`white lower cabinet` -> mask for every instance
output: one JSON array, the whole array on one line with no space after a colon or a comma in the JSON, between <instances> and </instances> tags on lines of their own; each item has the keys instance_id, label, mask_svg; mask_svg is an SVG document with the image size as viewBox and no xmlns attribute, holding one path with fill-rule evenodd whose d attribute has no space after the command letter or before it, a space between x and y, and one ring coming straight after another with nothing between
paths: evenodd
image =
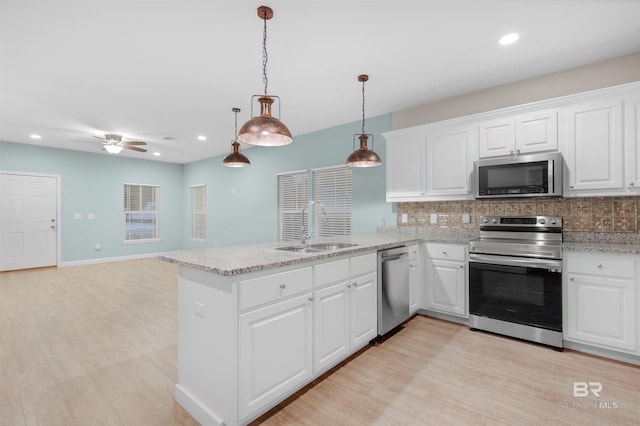
<instances>
[{"instance_id":1,"label":"white lower cabinet","mask_svg":"<svg viewBox=\"0 0 640 426\"><path fill-rule=\"evenodd\" d=\"M439 244L427 243L425 291L425 309L468 318L468 295L466 249L466 245Z\"/></svg>"},{"instance_id":2,"label":"white lower cabinet","mask_svg":"<svg viewBox=\"0 0 640 426\"><path fill-rule=\"evenodd\" d=\"M375 253L348 259L316 265L314 271L316 289L313 296L314 306L314 354L313 369L315 374L325 371L365 345L377 336L377 259Z\"/></svg>"},{"instance_id":3,"label":"white lower cabinet","mask_svg":"<svg viewBox=\"0 0 640 426\"><path fill-rule=\"evenodd\" d=\"M409 292L410 302L409 306L411 315L415 313L422 305L422 291L423 277L421 264L419 254L419 247L416 243L416 245L409 246Z\"/></svg>"},{"instance_id":4,"label":"white lower cabinet","mask_svg":"<svg viewBox=\"0 0 640 426\"><path fill-rule=\"evenodd\" d=\"M312 375L312 315L311 292L300 296L241 314L239 320L239 415L241 419L246 417L285 394L289 393L309 381Z\"/></svg>"},{"instance_id":5,"label":"white lower cabinet","mask_svg":"<svg viewBox=\"0 0 640 426\"><path fill-rule=\"evenodd\" d=\"M637 261L636 256L613 254L570 252L565 252L566 272L565 340L631 353L638 354L638 312L639 306L636 269Z\"/></svg>"}]
</instances>

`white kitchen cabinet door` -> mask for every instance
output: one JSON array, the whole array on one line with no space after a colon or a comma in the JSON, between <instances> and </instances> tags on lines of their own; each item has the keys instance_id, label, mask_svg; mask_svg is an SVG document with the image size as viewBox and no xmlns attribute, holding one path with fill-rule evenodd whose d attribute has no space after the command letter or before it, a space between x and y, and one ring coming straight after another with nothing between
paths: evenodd
<instances>
[{"instance_id":1,"label":"white kitchen cabinet door","mask_svg":"<svg viewBox=\"0 0 640 426\"><path fill-rule=\"evenodd\" d=\"M545 110L525 114L517 115L515 122L515 148L517 154L531 153L545 151L557 151L558 145L557 110Z\"/></svg>"},{"instance_id":2,"label":"white kitchen cabinet door","mask_svg":"<svg viewBox=\"0 0 640 426\"><path fill-rule=\"evenodd\" d=\"M391 202L396 201L415 201L423 199L426 195L425 180L425 141L424 136L420 135L410 137L406 137L401 139L387 139L386 146L386 199Z\"/></svg>"},{"instance_id":3,"label":"white kitchen cabinet door","mask_svg":"<svg viewBox=\"0 0 640 426\"><path fill-rule=\"evenodd\" d=\"M410 314L414 314L420 307L421 293L421 281L419 272L419 264L418 260L409 260L409 290L410 302L409 306L410 310Z\"/></svg>"},{"instance_id":4,"label":"white kitchen cabinet door","mask_svg":"<svg viewBox=\"0 0 640 426\"><path fill-rule=\"evenodd\" d=\"M636 341L636 308L635 281L631 279L626 279L574 274L569 274L567 285L567 339L609 348L620 349L633 352L637 352Z\"/></svg>"},{"instance_id":5,"label":"white kitchen cabinet door","mask_svg":"<svg viewBox=\"0 0 640 426\"><path fill-rule=\"evenodd\" d=\"M563 116L561 137L565 138L561 144L564 157L566 161L568 174L568 185L565 189L570 196L612 195L624 192L623 176L622 107L621 97L588 102L568 107L560 112Z\"/></svg>"},{"instance_id":6,"label":"white kitchen cabinet door","mask_svg":"<svg viewBox=\"0 0 640 426\"><path fill-rule=\"evenodd\" d=\"M471 178L475 156L475 147L477 143L477 126L464 126L437 130L428 133L426 142L427 196L432 198L446 196L456 196L455 199L472 199Z\"/></svg>"},{"instance_id":7,"label":"white kitchen cabinet door","mask_svg":"<svg viewBox=\"0 0 640 426\"><path fill-rule=\"evenodd\" d=\"M370 273L351 280L350 296L351 314L350 318L351 322L351 350L360 349L377 336L377 273Z\"/></svg>"},{"instance_id":8,"label":"white kitchen cabinet door","mask_svg":"<svg viewBox=\"0 0 640 426\"><path fill-rule=\"evenodd\" d=\"M427 309L453 314L458 316L467 317L466 288L466 268L464 262L433 259L429 259L427 262L426 290L425 305Z\"/></svg>"},{"instance_id":9,"label":"white kitchen cabinet door","mask_svg":"<svg viewBox=\"0 0 640 426\"><path fill-rule=\"evenodd\" d=\"M626 181L627 189L637 193L640 189L640 93L636 95L625 97L624 102L625 120L624 118L625 132L625 145L626 153L625 157L626 161Z\"/></svg>"},{"instance_id":10,"label":"white kitchen cabinet door","mask_svg":"<svg viewBox=\"0 0 640 426\"><path fill-rule=\"evenodd\" d=\"M315 292L313 297L314 313L314 373L324 370L346 357L350 348L350 313L351 309L349 299L351 285L347 280Z\"/></svg>"},{"instance_id":11,"label":"white kitchen cabinet door","mask_svg":"<svg viewBox=\"0 0 640 426\"><path fill-rule=\"evenodd\" d=\"M306 294L244 313L239 316L239 419L244 419L267 406L275 400L293 391L308 381L312 376L312 310L311 293Z\"/></svg>"},{"instance_id":12,"label":"white kitchen cabinet door","mask_svg":"<svg viewBox=\"0 0 640 426\"><path fill-rule=\"evenodd\" d=\"M479 133L478 154L480 158L510 155L515 154L515 125L513 117L507 117L481 122L479 125Z\"/></svg>"}]
</instances>

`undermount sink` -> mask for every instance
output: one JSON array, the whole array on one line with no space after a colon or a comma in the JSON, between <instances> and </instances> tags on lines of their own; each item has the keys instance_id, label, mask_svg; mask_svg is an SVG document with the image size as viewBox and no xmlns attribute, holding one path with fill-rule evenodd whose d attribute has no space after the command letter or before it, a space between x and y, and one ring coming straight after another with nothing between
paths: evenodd
<instances>
[{"instance_id":1,"label":"undermount sink","mask_svg":"<svg viewBox=\"0 0 640 426\"><path fill-rule=\"evenodd\" d=\"M327 251L332 251L344 248L354 247L358 244L345 243L341 243L317 243L306 245L298 245L281 247L277 247L276 249L286 251L302 253L317 253Z\"/></svg>"}]
</instances>

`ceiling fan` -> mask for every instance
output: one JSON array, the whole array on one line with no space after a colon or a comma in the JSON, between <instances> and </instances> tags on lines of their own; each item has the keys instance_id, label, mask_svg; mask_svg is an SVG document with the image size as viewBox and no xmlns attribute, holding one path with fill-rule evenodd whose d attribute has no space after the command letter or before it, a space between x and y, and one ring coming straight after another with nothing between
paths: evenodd
<instances>
[{"instance_id":1,"label":"ceiling fan","mask_svg":"<svg viewBox=\"0 0 640 426\"><path fill-rule=\"evenodd\" d=\"M146 145L146 142L140 141L122 141L123 137L121 134L113 133L105 133L103 137L94 135L94 137L103 141L103 148L108 152L114 154L120 153L123 149L127 149L140 152L146 152L147 150L138 146L142 145Z\"/></svg>"}]
</instances>

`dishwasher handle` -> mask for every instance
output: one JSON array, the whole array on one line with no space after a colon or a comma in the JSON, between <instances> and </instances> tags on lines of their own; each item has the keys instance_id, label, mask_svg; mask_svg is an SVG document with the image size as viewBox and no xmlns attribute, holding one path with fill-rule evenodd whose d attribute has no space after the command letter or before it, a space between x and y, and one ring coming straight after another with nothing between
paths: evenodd
<instances>
[{"instance_id":1,"label":"dishwasher handle","mask_svg":"<svg viewBox=\"0 0 640 426\"><path fill-rule=\"evenodd\" d=\"M408 254L407 252L404 253L402 253L394 255L386 256L382 255L381 258L381 262L386 262L396 260L409 255Z\"/></svg>"}]
</instances>

